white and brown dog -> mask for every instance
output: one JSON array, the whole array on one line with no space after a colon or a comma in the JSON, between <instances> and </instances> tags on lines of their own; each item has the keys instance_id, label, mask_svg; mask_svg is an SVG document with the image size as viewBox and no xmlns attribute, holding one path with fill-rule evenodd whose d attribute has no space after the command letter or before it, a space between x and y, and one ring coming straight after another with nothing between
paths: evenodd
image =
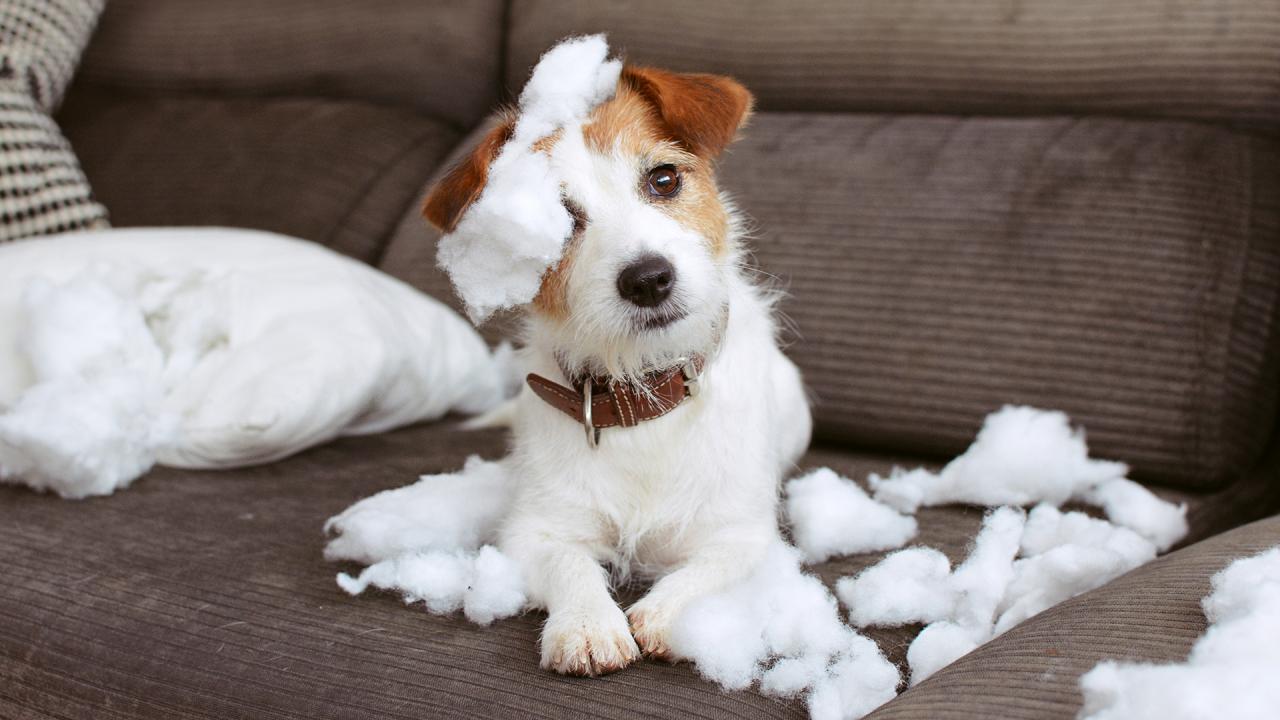
<instances>
[{"instance_id":1,"label":"white and brown dog","mask_svg":"<svg viewBox=\"0 0 1280 720\"><path fill-rule=\"evenodd\" d=\"M534 147L544 153L570 142L578 151L557 154L564 202L577 224L559 264L546 273L526 315L524 361L533 374L513 410L514 446L507 463L517 475L515 501L500 531L500 549L524 566L530 599L549 613L541 641L542 666L565 674L594 675L622 669L641 655L671 658L670 633L680 612L692 601L745 577L778 536L777 506L780 480L810 442L811 419L799 372L779 349L772 297L744 271L742 239L732 203L718 189L713 165L750 113L752 95L731 78L625 66L613 98L593 109L578 139L555 132ZM488 166L511 133L516 118L509 117L431 191L424 213L435 226L449 232L485 186ZM612 596L608 567L617 579L634 574L657 579L646 596L623 613Z\"/></svg>"}]
</instances>

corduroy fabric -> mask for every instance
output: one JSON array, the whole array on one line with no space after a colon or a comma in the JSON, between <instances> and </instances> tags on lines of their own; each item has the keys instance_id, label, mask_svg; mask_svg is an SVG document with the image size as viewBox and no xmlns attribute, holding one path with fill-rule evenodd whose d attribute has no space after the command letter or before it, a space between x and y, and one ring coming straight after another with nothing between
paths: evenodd
<instances>
[{"instance_id":1,"label":"corduroy fabric","mask_svg":"<svg viewBox=\"0 0 1280 720\"><path fill-rule=\"evenodd\" d=\"M1101 588L1053 607L955 662L870 715L866 720L1066 720L1075 718L1082 702L1078 678L1103 659L1143 662L1181 662L1207 626L1199 601L1210 592L1210 577L1232 561L1280 545L1280 515L1217 536L1157 560L1126 575Z\"/></svg>"},{"instance_id":2,"label":"corduroy fabric","mask_svg":"<svg viewBox=\"0 0 1280 720\"><path fill-rule=\"evenodd\" d=\"M781 306L799 332L788 352L799 363L815 397L819 435L865 447L949 456L965 448L985 415L1009 402L1063 410L1087 428L1096 455L1126 460L1145 478L1192 487L1217 487L1254 464L1274 418L1277 287L1280 283L1280 243L1276 243L1277 157L1274 143L1205 125L1096 118L1004 119L761 113L723 161L721 181L753 220L757 264L791 295Z\"/></svg>"},{"instance_id":3,"label":"corduroy fabric","mask_svg":"<svg viewBox=\"0 0 1280 720\"><path fill-rule=\"evenodd\" d=\"M300 0L111 0L85 56L80 76L88 82L120 89L264 96L297 95L358 99L409 107L465 128L479 121L498 99L504 3L497 0Z\"/></svg>"},{"instance_id":4,"label":"corduroy fabric","mask_svg":"<svg viewBox=\"0 0 1280 720\"><path fill-rule=\"evenodd\" d=\"M537 669L536 640L543 615L533 613L484 628L406 607L389 593L349 598L333 582L336 571L356 569L322 561L323 520L373 492L409 483L420 473L455 470L469 453L495 459L505 450L501 432L462 432L447 421L369 437L343 439L272 465L221 472L158 470L115 496L71 503L10 486L0 486L0 547L4 550L5 580L0 587L0 716L7 718L253 718L803 718L803 707L768 700L754 693L726 693L699 679L689 667L644 662L622 673L595 680L562 678ZM1177 495L1190 501L1194 536L1217 532L1277 504L1275 496ZM958 561L982 521L979 509L951 507L922 510L920 543L935 545ZM804 459L803 468L827 465L861 481L869 471L886 472L894 459L819 448ZM827 582L867 567L881 554L844 558L816 568ZM871 633L900 664L916 627ZM643 589L631 587L620 594L634 600Z\"/></svg>"},{"instance_id":5,"label":"corduroy fabric","mask_svg":"<svg viewBox=\"0 0 1280 720\"><path fill-rule=\"evenodd\" d=\"M692 3L675 0L513 0L505 77L509 88L518 88L541 52L567 34L608 31L612 45L634 62L685 71L728 73L746 82L766 110L1016 114L1099 114L1228 120L1276 129L1280 117L1280 3L1254 0L1190 3L1173 0L1073 0L1069 2L1009 2L1005 0L919 0L911 2L717 0Z\"/></svg>"},{"instance_id":6,"label":"corduroy fabric","mask_svg":"<svg viewBox=\"0 0 1280 720\"><path fill-rule=\"evenodd\" d=\"M266 100L175 95L150 96L101 92L78 86L71 92L59 118L102 200L112 207L115 225L224 225L260 228L316 241L364 261L375 261L406 207L415 200L430 173L459 137L446 125L409 110L359 102L300 98Z\"/></svg>"}]
</instances>

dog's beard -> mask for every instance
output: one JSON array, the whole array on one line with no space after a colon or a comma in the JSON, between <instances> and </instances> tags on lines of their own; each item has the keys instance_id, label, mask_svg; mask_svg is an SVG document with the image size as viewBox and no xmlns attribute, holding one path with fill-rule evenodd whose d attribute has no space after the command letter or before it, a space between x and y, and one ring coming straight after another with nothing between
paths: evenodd
<instances>
[{"instance_id":1,"label":"dog's beard","mask_svg":"<svg viewBox=\"0 0 1280 720\"><path fill-rule=\"evenodd\" d=\"M727 304L713 310L692 311L673 302L670 308L663 310L661 315L653 311L633 312L624 323L615 318L599 322L570 322L556 332L553 345L557 361L572 380L589 376L643 388L645 377L651 373L680 365L697 355L706 357L712 354L718 345L727 321ZM652 319L663 316L671 318L670 322L654 328Z\"/></svg>"}]
</instances>

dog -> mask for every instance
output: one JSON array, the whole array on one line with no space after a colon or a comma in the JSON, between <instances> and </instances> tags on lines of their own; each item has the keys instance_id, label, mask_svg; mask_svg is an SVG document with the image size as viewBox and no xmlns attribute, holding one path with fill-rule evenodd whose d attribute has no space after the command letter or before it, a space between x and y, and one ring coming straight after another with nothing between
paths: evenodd
<instances>
[{"instance_id":1,"label":"dog","mask_svg":"<svg viewBox=\"0 0 1280 720\"><path fill-rule=\"evenodd\" d=\"M717 186L715 163L750 115L754 98L739 82L724 76L681 73L624 65L613 98L594 108L578 139L559 131L538 141L534 150L550 153L562 142L575 146L562 170L562 197L576 224L561 260L544 274L536 298L525 308L522 359L531 373L509 412L513 436L508 465L518 479L513 504L499 531L498 547L524 567L530 602L548 613L540 641L541 666L562 674L592 676L620 670L642 656L678 661L671 639L674 625L688 604L746 577L779 536L777 510L780 481L810 443L811 415L800 373L779 347L774 293L759 285L745 266L742 223L732 202ZM449 233L484 187L488 167L512 132L516 117L509 115L429 192L423 214L437 228ZM612 582L630 577L653 578L649 592L624 613L611 594Z\"/></svg>"}]
</instances>

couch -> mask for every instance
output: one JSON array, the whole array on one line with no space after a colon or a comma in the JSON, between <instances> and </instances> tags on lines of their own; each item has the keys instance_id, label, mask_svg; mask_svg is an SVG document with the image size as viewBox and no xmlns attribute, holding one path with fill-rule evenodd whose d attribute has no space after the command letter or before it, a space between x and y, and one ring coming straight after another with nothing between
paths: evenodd
<instances>
[{"instance_id":1,"label":"couch","mask_svg":"<svg viewBox=\"0 0 1280 720\"><path fill-rule=\"evenodd\" d=\"M434 262L435 234L418 215L425 188L483 131L488 114L517 91L540 52L567 34L604 30L632 62L735 75L757 95L757 114L721 164L722 181L752 219L755 266L787 293L788 345L815 397L816 439L801 468L827 465L855 479L899 465L935 466L966 446L985 414L1009 402L1064 410L1087 429L1093 454L1130 462L1134 477L1189 507L1190 535L1172 554L1043 613L961 659L873 713L870 718L1073 718L1081 703L1077 677L1101 659L1180 661L1206 624L1198 607L1211 575L1233 558L1280 543L1280 443L1276 437L1280 257L1280 5L1271 0L947 0L891 1L455 0L111 0L58 119L115 225L237 225L301 236L372 264L438 297L456 303ZM482 627L404 607L394 595L345 596L322 556L324 520L369 494L459 466L469 454L500 456L506 440L500 431L463 432L454 418L370 437L343 439L271 465L217 473L159 469L115 496L72 503L8 486L0 490L0 718L368 718L805 717L803 705L719 690L687 666L645 662L601 679L566 679L537 669L538 613ZM920 540L960 560L981 521L980 508L924 509ZM876 555L838 559L815 569L828 582L876 562ZM899 664L917 627L871 633ZM491 341L510 331L502 320L483 329Z\"/></svg>"}]
</instances>

